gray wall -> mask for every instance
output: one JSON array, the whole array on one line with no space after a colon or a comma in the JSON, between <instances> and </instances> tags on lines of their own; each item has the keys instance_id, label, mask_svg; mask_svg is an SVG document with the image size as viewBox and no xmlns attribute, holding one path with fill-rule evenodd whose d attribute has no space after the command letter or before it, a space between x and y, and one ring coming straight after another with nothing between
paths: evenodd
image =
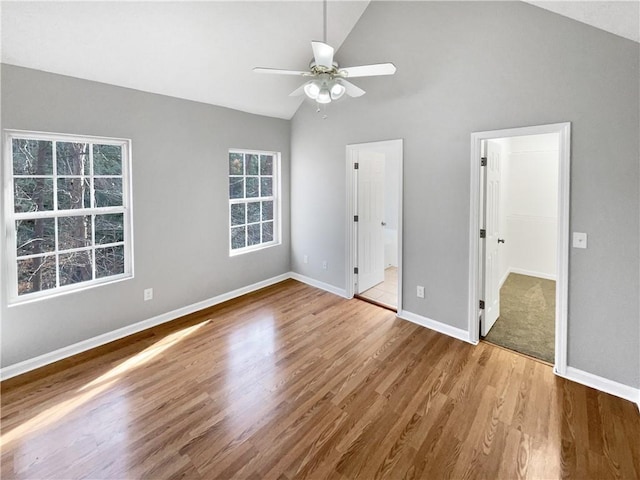
<instances>
[{"instance_id":1,"label":"gray wall","mask_svg":"<svg viewBox=\"0 0 640 480\"><path fill-rule=\"evenodd\" d=\"M326 121L308 104L303 105L292 121L292 270L344 289L345 283L345 145L396 138L404 138L404 310L467 330L468 275L469 163L471 132L561 122L572 122L571 195L571 230L589 233L589 249L570 251L568 365L634 387L640 387L639 353L639 44L621 38L521 2L372 2L336 56L342 65L393 61L399 69L395 76L353 80L368 92L364 97L330 105ZM426 286L426 300L415 297L417 284ZM322 260L329 261L329 270L322 270ZM303 254L309 255L309 264L302 262Z\"/></svg>"},{"instance_id":2,"label":"gray wall","mask_svg":"<svg viewBox=\"0 0 640 480\"><path fill-rule=\"evenodd\" d=\"M2 65L2 128L129 138L132 140L134 258L134 279L8 308L2 298L2 367L7 366L54 350L289 271L290 264L289 201L289 168L290 122L248 114L228 109L11 66ZM282 181L283 245L231 258L228 254L228 172L227 151L231 147L282 151ZM143 288L154 287L154 300L143 303Z\"/></svg>"}]
</instances>

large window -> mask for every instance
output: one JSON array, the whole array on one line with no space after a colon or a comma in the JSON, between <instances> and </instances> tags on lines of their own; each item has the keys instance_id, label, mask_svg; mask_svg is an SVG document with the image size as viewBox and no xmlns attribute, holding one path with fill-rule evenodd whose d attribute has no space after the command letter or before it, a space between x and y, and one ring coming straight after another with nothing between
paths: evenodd
<instances>
[{"instance_id":1,"label":"large window","mask_svg":"<svg viewBox=\"0 0 640 480\"><path fill-rule=\"evenodd\" d=\"M36 298L132 276L131 251L131 213L129 205L129 185L130 145L128 140L11 131L6 133L5 178L5 217L8 236L9 283L9 300L13 302Z\"/></svg>"},{"instance_id":2,"label":"large window","mask_svg":"<svg viewBox=\"0 0 640 480\"><path fill-rule=\"evenodd\" d=\"M279 154L274 152L265 152L230 150L229 155L229 196L230 218L230 254L233 255L254 250L279 243L279 206L278 202L279 186Z\"/></svg>"}]
</instances>

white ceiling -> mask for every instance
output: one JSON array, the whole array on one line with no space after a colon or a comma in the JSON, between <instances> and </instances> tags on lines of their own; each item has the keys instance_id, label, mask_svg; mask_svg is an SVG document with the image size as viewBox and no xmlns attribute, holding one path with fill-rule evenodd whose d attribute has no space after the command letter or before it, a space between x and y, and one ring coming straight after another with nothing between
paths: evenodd
<instances>
[{"instance_id":1,"label":"white ceiling","mask_svg":"<svg viewBox=\"0 0 640 480\"><path fill-rule=\"evenodd\" d=\"M588 0L576 1L526 0L526 2L534 5L596 27L634 41L640 43L640 1L636 0L608 1L592 1Z\"/></svg>"},{"instance_id":2,"label":"white ceiling","mask_svg":"<svg viewBox=\"0 0 640 480\"><path fill-rule=\"evenodd\" d=\"M274 1L125 2L2 2L2 62L167 95L223 106L253 113L291 119L302 99L287 96L302 83L300 78L256 74L251 71L254 66L305 70L312 57L311 40L323 40L323 16L322 1ZM342 43L368 5L368 1L329 3L327 41L336 48Z\"/></svg>"},{"instance_id":3,"label":"white ceiling","mask_svg":"<svg viewBox=\"0 0 640 480\"><path fill-rule=\"evenodd\" d=\"M253 113L288 119L292 117L302 100L287 95L302 83L299 78L255 74L250 70L255 66L295 69L305 69L312 55L310 40L322 40L322 2L318 0L288 1L235 1L60 2L1 1L1 62L228 107ZM528 1L533 4L636 41L640 42L640 0L618 1ZM369 0L330 0L328 8L328 43L338 49L369 4ZM393 61L392 57L375 61Z\"/></svg>"}]
</instances>

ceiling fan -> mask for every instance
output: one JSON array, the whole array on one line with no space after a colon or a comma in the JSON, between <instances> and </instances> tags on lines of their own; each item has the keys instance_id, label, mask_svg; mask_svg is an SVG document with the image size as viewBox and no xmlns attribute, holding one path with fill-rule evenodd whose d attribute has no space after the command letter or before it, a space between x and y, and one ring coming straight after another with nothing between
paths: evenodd
<instances>
[{"instance_id":1,"label":"ceiling fan","mask_svg":"<svg viewBox=\"0 0 640 480\"><path fill-rule=\"evenodd\" d=\"M314 58L313 58L307 71L302 71L257 67L253 68L253 72L262 73L301 76L308 78L307 82L292 92L289 96L297 96L305 94L319 104L327 104L342 97L345 93L349 96L356 97L363 96L366 92L346 79L350 78L385 75L393 75L396 71L396 67L391 63L385 63L341 68L334 60L334 49L326 43L327 19L326 13L327 1L323 1L324 24L324 41L311 41Z\"/></svg>"}]
</instances>

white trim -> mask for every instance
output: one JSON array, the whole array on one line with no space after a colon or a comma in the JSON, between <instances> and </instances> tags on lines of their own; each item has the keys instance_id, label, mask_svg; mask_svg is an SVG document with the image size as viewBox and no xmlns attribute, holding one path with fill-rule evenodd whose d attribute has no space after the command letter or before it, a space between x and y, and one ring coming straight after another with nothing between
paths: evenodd
<instances>
[{"instance_id":1,"label":"white trim","mask_svg":"<svg viewBox=\"0 0 640 480\"><path fill-rule=\"evenodd\" d=\"M559 375L564 375L567 367L568 283L569 236L570 140L571 124L567 122L554 124L471 133L470 207L469 254L469 293L468 316L469 339L474 342L479 341L479 314L480 284L479 277L480 256L479 252L480 244L479 234L481 201L480 196L480 162L482 141L490 139L551 133L559 134L558 219L557 241L556 300L555 369Z\"/></svg>"},{"instance_id":2,"label":"white trim","mask_svg":"<svg viewBox=\"0 0 640 480\"><path fill-rule=\"evenodd\" d=\"M0 369L0 379L5 380L80 353L159 325L238 297L294 277L290 273L286 273L211 298L136 323L56 350Z\"/></svg>"},{"instance_id":3,"label":"white trim","mask_svg":"<svg viewBox=\"0 0 640 480\"><path fill-rule=\"evenodd\" d=\"M499 283L499 290L503 286L507 279L510 274L511 273L512 273L511 269L507 269L506 273L505 274L502 278Z\"/></svg>"},{"instance_id":4,"label":"white trim","mask_svg":"<svg viewBox=\"0 0 640 480\"><path fill-rule=\"evenodd\" d=\"M551 274L529 270L511 267L508 271L507 277L509 273L513 273L518 274L534 277L551 280L556 280L558 276ZM506 281L506 276L505 279Z\"/></svg>"},{"instance_id":5,"label":"white trim","mask_svg":"<svg viewBox=\"0 0 640 480\"><path fill-rule=\"evenodd\" d=\"M570 149L571 135L571 123L560 124L560 138L558 190L558 231L556 281L556 327L555 350L555 368L560 374L565 373L567 366L568 319L568 292L569 270L569 242L570 202L570 163L571 153Z\"/></svg>"},{"instance_id":6,"label":"white trim","mask_svg":"<svg viewBox=\"0 0 640 480\"><path fill-rule=\"evenodd\" d=\"M625 385L581 370L573 367L567 366L563 374L554 369L554 371L557 375L567 379L609 394L628 400L640 406L640 389Z\"/></svg>"},{"instance_id":7,"label":"white trim","mask_svg":"<svg viewBox=\"0 0 640 480\"><path fill-rule=\"evenodd\" d=\"M176 319L275 284L288 279L293 279L344 298L348 298L345 290L294 272L288 272L202 301L151 318L56 350L0 369L0 380L5 380L25 373L72 356ZM636 389L568 366L564 375L554 369L556 374L573 381L637 403L640 410L640 389ZM468 343L477 344L477 341L473 341L467 331L406 311L398 310L397 317Z\"/></svg>"},{"instance_id":8,"label":"white trim","mask_svg":"<svg viewBox=\"0 0 640 480\"><path fill-rule=\"evenodd\" d=\"M356 210L357 186L354 172L355 154L361 147L368 150L381 149L394 149L398 155L399 161L399 177L398 226L397 230L398 240L397 245L398 271L397 302L396 309L399 313L402 309L403 299L402 291L403 251L403 168L404 161L403 139L390 140L346 145L346 196L345 200L346 242L346 279L345 298L353 298L355 291L355 284L356 278L353 272L356 264L357 248L357 223L353 221Z\"/></svg>"},{"instance_id":9,"label":"white trim","mask_svg":"<svg viewBox=\"0 0 640 480\"><path fill-rule=\"evenodd\" d=\"M224 302L289 279L293 279L347 299L345 290L316 280L294 272L288 272L283 274L195 303L110 332L105 333L56 350L0 369L0 380L5 380L28 372L33 370L114 341L195 312L205 309Z\"/></svg>"},{"instance_id":10,"label":"white trim","mask_svg":"<svg viewBox=\"0 0 640 480\"><path fill-rule=\"evenodd\" d=\"M326 283L298 273L294 272L290 272L288 278L290 278L320 289L339 296L348 299L352 298L354 295L348 296L347 291Z\"/></svg>"},{"instance_id":11,"label":"white trim","mask_svg":"<svg viewBox=\"0 0 640 480\"><path fill-rule=\"evenodd\" d=\"M4 142L5 205L3 215L4 227L7 249L4 253L6 262L6 300L9 307L40 300L115 282L134 277L133 250L132 201L132 148L130 139L104 137L89 135L76 135L6 129L3 136ZM91 203L89 208L58 210L58 200L57 178L78 178L76 175L58 175L55 142L77 142L92 145L111 145L120 147L122 156L121 175L94 176L93 155L93 147L89 151L90 173L81 177L90 179ZM87 247L59 250L57 218L76 216L94 216L107 214L123 214L123 237L122 246L124 254L124 273L100 278L95 277L95 250L109 245L95 245L95 232L92 227L92 243ZM52 142L52 173L44 175L13 175L12 144L12 139L25 139ZM17 257L15 220L45 218L54 219L55 239L55 247L53 251ZM53 210L38 212L14 212L14 199L13 182L14 178L46 178L52 180L53 190ZM35 257L54 257L56 266L56 286L49 289L19 295L17 261ZM74 284L64 286L60 285L60 269L57 261L61 254L71 253L80 251L92 252L92 279ZM122 205L111 207L96 207L94 179L99 178L119 178L122 182Z\"/></svg>"},{"instance_id":12,"label":"white trim","mask_svg":"<svg viewBox=\"0 0 640 480\"><path fill-rule=\"evenodd\" d=\"M397 262L397 300L396 311L402 311L403 307L403 284L402 280L403 264L403 207L404 187L403 181L404 175L403 171L404 159L404 151L403 140L400 138L399 153L399 185L398 204L399 212L398 217L397 240L398 245Z\"/></svg>"},{"instance_id":13,"label":"white trim","mask_svg":"<svg viewBox=\"0 0 640 480\"><path fill-rule=\"evenodd\" d=\"M242 191L245 196L241 198L228 198L229 202L228 233L229 257L241 255L280 245L282 244L281 235L281 164L281 153L273 151L264 151L233 149L229 149L227 156L227 163L231 153L239 154L243 155L243 175L234 175L228 174L227 178L236 177L242 177L245 187L247 174L245 170L244 159L244 155L273 156L273 170L272 175L264 175L272 178L272 195L268 196L246 197L246 192ZM269 201L273 202L273 217L271 221L273 224L273 240L268 242L263 242L253 245L235 249L232 249L232 234L231 230L235 227L239 227L243 226L247 229L249 225L260 225L262 241L262 224L270 222L262 220L262 212L258 222L248 222L245 215L245 223L240 225L232 225L231 210L232 205L237 204L244 204L246 215L248 203L258 202L267 202ZM261 180L263 176L260 172L260 164L259 171L257 176L259 180L259 189L261 189ZM245 231L245 244L249 234Z\"/></svg>"},{"instance_id":14,"label":"white trim","mask_svg":"<svg viewBox=\"0 0 640 480\"><path fill-rule=\"evenodd\" d=\"M468 331L454 327L444 323L406 311L400 311L399 309L397 317L419 325L465 342L475 344L479 343L471 340Z\"/></svg>"}]
</instances>

